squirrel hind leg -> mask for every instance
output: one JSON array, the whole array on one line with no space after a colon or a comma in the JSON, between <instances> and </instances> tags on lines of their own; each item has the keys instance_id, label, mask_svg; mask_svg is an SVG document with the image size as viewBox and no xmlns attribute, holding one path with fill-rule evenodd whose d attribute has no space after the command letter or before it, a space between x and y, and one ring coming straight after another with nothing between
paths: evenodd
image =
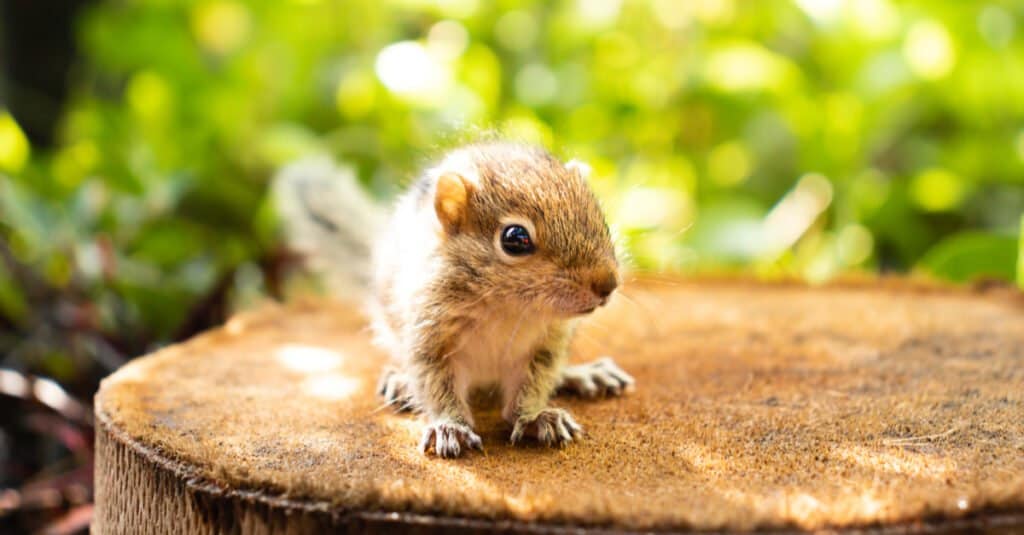
<instances>
[{"instance_id":1,"label":"squirrel hind leg","mask_svg":"<svg viewBox=\"0 0 1024 535\"><path fill-rule=\"evenodd\" d=\"M412 393L412 378L406 373L394 368L389 368L384 370L378 383L377 394L383 398L386 405L391 407L397 412L420 412Z\"/></svg>"}]
</instances>

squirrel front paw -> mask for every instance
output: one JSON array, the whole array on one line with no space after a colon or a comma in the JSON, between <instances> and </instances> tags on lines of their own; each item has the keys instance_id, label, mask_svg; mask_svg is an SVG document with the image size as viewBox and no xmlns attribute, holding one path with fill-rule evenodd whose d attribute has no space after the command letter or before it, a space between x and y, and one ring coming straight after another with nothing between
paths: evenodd
<instances>
[{"instance_id":1,"label":"squirrel front paw","mask_svg":"<svg viewBox=\"0 0 1024 535\"><path fill-rule=\"evenodd\" d=\"M525 437L531 437L548 446L562 446L574 440L579 440L583 435L583 429L566 410L555 408L547 408L534 415L528 415L520 416L515 422L510 441L514 444L520 441Z\"/></svg>"},{"instance_id":2,"label":"squirrel front paw","mask_svg":"<svg viewBox=\"0 0 1024 535\"><path fill-rule=\"evenodd\" d=\"M592 362L565 367L562 372L561 381L558 388L560 392L570 393L587 398L591 398L601 395L608 395L617 396L633 389L635 382L634 378L624 371L609 357L603 357Z\"/></svg>"},{"instance_id":3,"label":"squirrel front paw","mask_svg":"<svg viewBox=\"0 0 1024 535\"><path fill-rule=\"evenodd\" d=\"M440 458L455 458L461 454L463 447L471 449L482 450L482 440L468 425L442 420L430 422L425 430L419 448L425 453L429 453L432 449Z\"/></svg>"},{"instance_id":4,"label":"squirrel front paw","mask_svg":"<svg viewBox=\"0 0 1024 535\"><path fill-rule=\"evenodd\" d=\"M393 407L396 411L401 412L412 411L414 408L414 403L411 392L411 388L412 380L410 376L395 369L389 368L383 372L377 387L377 393L384 398L386 405Z\"/></svg>"}]
</instances>

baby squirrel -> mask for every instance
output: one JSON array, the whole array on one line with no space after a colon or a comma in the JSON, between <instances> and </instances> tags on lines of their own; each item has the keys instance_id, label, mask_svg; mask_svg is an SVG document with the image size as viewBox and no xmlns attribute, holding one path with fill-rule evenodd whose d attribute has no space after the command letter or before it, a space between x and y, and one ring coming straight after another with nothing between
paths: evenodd
<instances>
[{"instance_id":1,"label":"baby squirrel","mask_svg":"<svg viewBox=\"0 0 1024 535\"><path fill-rule=\"evenodd\" d=\"M424 413L428 421L419 447L446 459L482 447L468 402L471 389L495 384L503 398L502 417L513 426L511 440L514 444L529 436L547 445L562 445L582 437L582 428L567 411L547 404L557 389L589 397L604 393L617 395L633 387L634 380L607 358L576 366L567 366L569 345L577 320L606 303L619 284L619 267L609 229L596 197L586 183L587 166L573 162L564 164L542 148L510 142L493 141L467 145L449 153L438 165L426 171L398 201L389 221L369 244L357 245L359 232L346 232L346 215L367 199L326 171L324 164L286 169L275 185L278 204L293 243L316 255L316 249L346 243L350 250L372 249L369 309L376 341L397 363L383 373L378 391L389 405Z\"/></svg>"}]
</instances>

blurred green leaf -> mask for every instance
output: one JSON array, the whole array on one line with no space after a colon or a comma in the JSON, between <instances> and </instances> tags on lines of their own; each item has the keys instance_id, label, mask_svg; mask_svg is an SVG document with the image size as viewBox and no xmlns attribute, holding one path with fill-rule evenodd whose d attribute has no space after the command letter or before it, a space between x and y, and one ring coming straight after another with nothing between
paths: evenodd
<instances>
[{"instance_id":1,"label":"blurred green leaf","mask_svg":"<svg viewBox=\"0 0 1024 535\"><path fill-rule=\"evenodd\" d=\"M0 261L0 311L6 317L16 321L24 317L27 311L28 305L20 287L12 278L4 263Z\"/></svg>"},{"instance_id":2,"label":"blurred green leaf","mask_svg":"<svg viewBox=\"0 0 1024 535\"><path fill-rule=\"evenodd\" d=\"M1019 287L1024 288L1024 214L1022 214L1021 219L1018 242L1017 274L1017 283Z\"/></svg>"},{"instance_id":3,"label":"blurred green leaf","mask_svg":"<svg viewBox=\"0 0 1024 535\"><path fill-rule=\"evenodd\" d=\"M74 380L76 368L74 362L70 355L61 351L55 351L45 354L42 358L42 368L48 377L61 381L65 381Z\"/></svg>"},{"instance_id":4,"label":"blurred green leaf","mask_svg":"<svg viewBox=\"0 0 1024 535\"><path fill-rule=\"evenodd\" d=\"M979 232L963 232L947 238L931 249L921 259L920 266L933 275L954 281L963 282L989 277L1005 280L1014 280L1018 254L1018 238Z\"/></svg>"},{"instance_id":5,"label":"blurred green leaf","mask_svg":"<svg viewBox=\"0 0 1024 535\"><path fill-rule=\"evenodd\" d=\"M179 265L200 255L211 253L209 246L210 242L199 228L193 222L173 219L165 219L148 226L140 231L139 238L130 249L130 254L134 258L166 268Z\"/></svg>"}]
</instances>

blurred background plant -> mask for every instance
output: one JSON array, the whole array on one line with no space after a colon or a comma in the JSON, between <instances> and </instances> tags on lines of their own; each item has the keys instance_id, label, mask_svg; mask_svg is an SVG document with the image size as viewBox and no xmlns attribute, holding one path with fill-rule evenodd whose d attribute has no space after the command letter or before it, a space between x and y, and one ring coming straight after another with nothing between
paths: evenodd
<instances>
[{"instance_id":1,"label":"blurred background plant","mask_svg":"<svg viewBox=\"0 0 1024 535\"><path fill-rule=\"evenodd\" d=\"M59 517L25 511L72 512L58 525L73 531L88 514L90 422L61 411L61 386L32 380L36 374L53 378L75 398L90 399L100 378L131 357L208 328L236 309L268 296L280 297L290 257L279 245L264 191L275 168L302 156L325 153L354 168L374 195L389 197L440 151L484 128L548 146L564 157L580 157L592 165L594 184L640 269L698 272L744 271L767 277L786 276L820 282L849 271L918 271L958 282L982 278L1024 282L1024 262L1018 260L1024 198L1024 3L1017 1L952 2L868 0L500 0L125 0L57 2L10 0L3 3L0 96L0 362L2 402L0 528L37 529Z\"/></svg>"}]
</instances>

